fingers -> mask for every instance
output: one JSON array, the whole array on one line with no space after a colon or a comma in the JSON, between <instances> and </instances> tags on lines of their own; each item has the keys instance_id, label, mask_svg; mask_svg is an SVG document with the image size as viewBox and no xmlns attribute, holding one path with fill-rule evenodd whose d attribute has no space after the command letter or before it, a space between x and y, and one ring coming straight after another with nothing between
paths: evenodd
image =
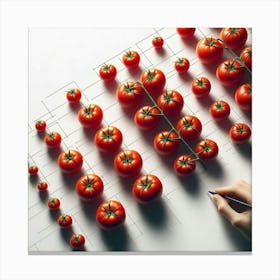
<instances>
[{"instance_id":1,"label":"fingers","mask_svg":"<svg viewBox=\"0 0 280 280\"><path fill-rule=\"evenodd\" d=\"M242 214L239 213L232 209L228 203L224 198L219 195L213 195L213 199L216 204L218 211L222 214L230 221L232 225L237 226L242 226L244 223L242 218L243 218Z\"/></svg>"},{"instance_id":2,"label":"fingers","mask_svg":"<svg viewBox=\"0 0 280 280\"><path fill-rule=\"evenodd\" d=\"M241 181L231 186L220 187L215 189L215 193L216 192L221 195L226 195L234 197L239 199L250 204L252 203L252 199L251 186L247 183L245 181Z\"/></svg>"}]
</instances>

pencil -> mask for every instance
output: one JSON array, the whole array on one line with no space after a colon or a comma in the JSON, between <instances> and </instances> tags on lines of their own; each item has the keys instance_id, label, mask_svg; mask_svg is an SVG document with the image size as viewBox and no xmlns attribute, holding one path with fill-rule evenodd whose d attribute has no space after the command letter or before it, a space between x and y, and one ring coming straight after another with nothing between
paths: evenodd
<instances>
[{"instance_id":1,"label":"pencil","mask_svg":"<svg viewBox=\"0 0 280 280\"><path fill-rule=\"evenodd\" d=\"M230 200L245 206L251 209L253 207L247 203L244 202L239 200L226 195L222 195L212 191L208 191L209 193L213 195L217 194L221 196L226 199Z\"/></svg>"}]
</instances>

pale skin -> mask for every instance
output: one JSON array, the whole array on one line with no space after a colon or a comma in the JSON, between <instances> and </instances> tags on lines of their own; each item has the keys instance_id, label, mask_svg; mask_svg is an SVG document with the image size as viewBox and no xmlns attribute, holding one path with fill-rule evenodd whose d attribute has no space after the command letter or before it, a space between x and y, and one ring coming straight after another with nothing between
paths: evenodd
<instances>
[{"instance_id":1,"label":"pale skin","mask_svg":"<svg viewBox=\"0 0 280 280\"><path fill-rule=\"evenodd\" d=\"M213 195L213 200L215 203L219 212L225 216L231 223L234 226L241 230L241 231L246 238L251 239L252 213L251 209L245 211L240 213L236 211L232 208L227 200L219 195L227 195L235 198L245 202L252 205L252 199L251 186L243 180L233 185L216 188L215 191L217 194Z\"/></svg>"}]
</instances>

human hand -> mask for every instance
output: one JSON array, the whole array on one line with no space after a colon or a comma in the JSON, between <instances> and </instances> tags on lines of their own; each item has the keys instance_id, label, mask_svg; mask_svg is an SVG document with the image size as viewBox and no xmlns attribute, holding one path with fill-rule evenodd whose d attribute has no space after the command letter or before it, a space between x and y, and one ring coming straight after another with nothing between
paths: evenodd
<instances>
[{"instance_id":1,"label":"human hand","mask_svg":"<svg viewBox=\"0 0 280 280\"><path fill-rule=\"evenodd\" d=\"M241 200L251 205L252 203L252 199L251 186L244 181L241 181L231 186L216 188L215 191L217 194L213 195L213 199L217 207L218 211L224 215L231 223L234 226L241 230L241 231L246 237L250 239L251 237L252 213L251 209L246 209L245 211L241 212L236 211L230 204L229 201L221 196L219 195L227 195L234 198Z\"/></svg>"}]
</instances>

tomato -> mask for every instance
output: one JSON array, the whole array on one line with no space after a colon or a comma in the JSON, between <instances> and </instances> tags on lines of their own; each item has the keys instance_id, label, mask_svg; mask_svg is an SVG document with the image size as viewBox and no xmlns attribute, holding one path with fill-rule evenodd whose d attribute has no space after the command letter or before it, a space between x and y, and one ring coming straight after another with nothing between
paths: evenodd
<instances>
[{"instance_id":1,"label":"tomato","mask_svg":"<svg viewBox=\"0 0 280 280\"><path fill-rule=\"evenodd\" d=\"M198 42L198 43L196 47L196 53L198 57L203 64L213 64L217 62L222 58L223 54L223 49L224 47L222 42L221 42L217 39L213 37L207 37L202 39Z\"/></svg>"},{"instance_id":2,"label":"tomato","mask_svg":"<svg viewBox=\"0 0 280 280\"><path fill-rule=\"evenodd\" d=\"M48 187L48 186L47 182L43 181L39 181L41 182L37 183L36 188L37 186L38 191L43 192L47 191Z\"/></svg>"},{"instance_id":3,"label":"tomato","mask_svg":"<svg viewBox=\"0 0 280 280\"><path fill-rule=\"evenodd\" d=\"M101 79L107 82L111 82L111 81L115 80L117 74L117 70L115 66L111 64L105 64L101 66L99 70L99 75Z\"/></svg>"},{"instance_id":4,"label":"tomato","mask_svg":"<svg viewBox=\"0 0 280 280\"><path fill-rule=\"evenodd\" d=\"M167 90L159 96L157 100L157 104L166 116L175 116L179 115L183 108L184 104L184 100L182 96L178 91L174 90Z\"/></svg>"},{"instance_id":5,"label":"tomato","mask_svg":"<svg viewBox=\"0 0 280 280\"><path fill-rule=\"evenodd\" d=\"M74 104L79 103L82 95L80 90L78 88L74 88L69 90L66 92L66 97L69 102L69 103Z\"/></svg>"},{"instance_id":6,"label":"tomato","mask_svg":"<svg viewBox=\"0 0 280 280\"><path fill-rule=\"evenodd\" d=\"M196 167L196 161L191 155L185 154L183 155L181 155L176 158L173 165L175 171L177 175L181 176L185 176L189 175L193 173Z\"/></svg>"},{"instance_id":7,"label":"tomato","mask_svg":"<svg viewBox=\"0 0 280 280\"><path fill-rule=\"evenodd\" d=\"M185 39L189 38L193 36L195 32L195 28L183 28L181 27L179 28L180 27L176 28L177 33L179 34L181 38Z\"/></svg>"},{"instance_id":8,"label":"tomato","mask_svg":"<svg viewBox=\"0 0 280 280\"><path fill-rule=\"evenodd\" d=\"M237 88L237 89L235 92L235 100L239 107L245 110L251 110L252 104L252 84L248 83L246 83Z\"/></svg>"},{"instance_id":9,"label":"tomato","mask_svg":"<svg viewBox=\"0 0 280 280\"><path fill-rule=\"evenodd\" d=\"M144 91L140 84L141 83L130 81L119 85L116 91L116 95L117 99L122 107L127 108L131 108L135 107L141 103L144 97Z\"/></svg>"},{"instance_id":10,"label":"tomato","mask_svg":"<svg viewBox=\"0 0 280 280\"><path fill-rule=\"evenodd\" d=\"M57 210L60 206L60 200L57 198L50 198L47 203L49 208L49 209L53 210Z\"/></svg>"},{"instance_id":11,"label":"tomato","mask_svg":"<svg viewBox=\"0 0 280 280\"><path fill-rule=\"evenodd\" d=\"M230 114L230 107L228 103L224 101L220 100L221 101L216 101L211 105L209 110L212 116L216 121L220 121L228 119L228 118Z\"/></svg>"},{"instance_id":12,"label":"tomato","mask_svg":"<svg viewBox=\"0 0 280 280\"><path fill-rule=\"evenodd\" d=\"M123 137L121 131L117 128L113 126L108 126L102 128L97 131L94 138L94 142L97 147L101 152L112 153L118 151L122 144Z\"/></svg>"},{"instance_id":13,"label":"tomato","mask_svg":"<svg viewBox=\"0 0 280 280\"><path fill-rule=\"evenodd\" d=\"M138 127L143 130L151 130L158 126L161 118L159 110L155 107L147 106L145 106L141 108L135 113L134 120Z\"/></svg>"},{"instance_id":14,"label":"tomato","mask_svg":"<svg viewBox=\"0 0 280 280\"><path fill-rule=\"evenodd\" d=\"M175 69L179 74L183 74L187 72L190 66L190 63L188 59L186 58L178 58L175 63L174 65Z\"/></svg>"},{"instance_id":15,"label":"tomato","mask_svg":"<svg viewBox=\"0 0 280 280\"><path fill-rule=\"evenodd\" d=\"M240 83L243 77L244 73L244 69L241 64L238 60L231 59L225 61L218 65L217 69L216 70L216 76L223 86L233 86Z\"/></svg>"},{"instance_id":16,"label":"tomato","mask_svg":"<svg viewBox=\"0 0 280 280\"><path fill-rule=\"evenodd\" d=\"M178 136L175 132L171 131L163 131L159 133L154 137L154 147L159 154L164 155L171 155L175 153L178 149L180 144L180 139L179 141Z\"/></svg>"},{"instance_id":17,"label":"tomato","mask_svg":"<svg viewBox=\"0 0 280 280\"><path fill-rule=\"evenodd\" d=\"M48 148L54 149L59 148L62 140L61 135L57 132L50 132L52 133L47 133L44 138L45 143L47 144Z\"/></svg>"},{"instance_id":18,"label":"tomato","mask_svg":"<svg viewBox=\"0 0 280 280\"><path fill-rule=\"evenodd\" d=\"M236 144L242 144L248 142L249 139L251 135L251 130L249 126L247 124L243 123L236 123L230 128L230 132L229 133L232 141Z\"/></svg>"},{"instance_id":19,"label":"tomato","mask_svg":"<svg viewBox=\"0 0 280 280\"><path fill-rule=\"evenodd\" d=\"M157 49L162 48L162 47L164 43L164 39L160 36L157 36L153 38L152 41L153 46Z\"/></svg>"},{"instance_id":20,"label":"tomato","mask_svg":"<svg viewBox=\"0 0 280 280\"><path fill-rule=\"evenodd\" d=\"M223 28L220 33L220 38L224 41L225 45L231 49L237 49L242 48L245 44L247 40L247 36L248 36L246 28Z\"/></svg>"},{"instance_id":21,"label":"tomato","mask_svg":"<svg viewBox=\"0 0 280 280\"><path fill-rule=\"evenodd\" d=\"M43 120L39 120L35 122L35 127L38 132L42 132L45 131L46 127L46 122Z\"/></svg>"},{"instance_id":22,"label":"tomato","mask_svg":"<svg viewBox=\"0 0 280 280\"><path fill-rule=\"evenodd\" d=\"M101 203L97 209L96 214L96 220L100 227L105 230L110 230L120 226L124 223L126 216L125 210L121 203L119 201L113 200L108 200L110 201L105 201Z\"/></svg>"},{"instance_id":23,"label":"tomato","mask_svg":"<svg viewBox=\"0 0 280 280\"><path fill-rule=\"evenodd\" d=\"M127 68L134 68L138 67L138 66L140 62L140 56L138 52L133 50L130 50L124 53L122 57L122 60L124 64Z\"/></svg>"},{"instance_id":24,"label":"tomato","mask_svg":"<svg viewBox=\"0 0 280 280\"><path fill-rule=\"evenodd\" d=\"M31 165L33 166L29 166L28 169L28 173L33 176L36 175L37 175L37 174L39 170L38 166L36 165Z\"/></svg>"},{"instance_id":25,"label":"tomato","mask_svg":"<svg viewBox=\"0 0 280 280\"><path fill-rule=\"evenodd\" d=\"M85 237L81 234L73 234L70 238L69 242L72 248L76 249L81 248L84 246L85 242Z\"/></svg>"},{"instance_id":26,"label":"tomato","mask_svg":"<svg viewBox=\"0 0 280 280\"><path fill-rule=\"evenodd\" d=\"M218 145L214 141L209 139L205 139L198 142L195 147L195 151L201 160L211 160L216 158L218 154L219 150Z\"/></svg>"},{"instance_id":27,"label":"tomato","mask_svg":"<svg viewBox=\"0 0 280 280\"><path fill-rule=\"evenodd\" d=\"M240 57L247 67L251 70L252 68L252 47L250 46L246 46L248 47L243 48L240 53Z\"/></svg>"},{"instance_id":28,"label":"tomato","mask_svg":"<svg viewBox=\"0 0 280 280\"><path fill-rule=\"evenodd\" d=\"M158 177L155 177L157 176L150 174L146 174L148 175L143 175L137 179L134 183L132 190L133 195L136 199L138 202L143 203L151 202L156 200L161 196L162 192L163 189L162 184Z\"/></svg>"},{"instance_id":29,"label":"tomato","mask_svg":"<svg viewBox=\"0 0 280 280\"><path fill-rule=\"evenodd\" d=\"M186 141L190 140L194 140L198 139L201 133L202 129L202 125L200 119L195 116L191 115L187 115L183 117L177 122L176 128L182 138Z\"/></svg>"},{"instance_id":30,"label":"tomato","mask_svg":"<svg viewBox=\"0 0 280 280\"><path fill-rule=\"evenodd\" d=\"M140 80L143 84L145 88L149 93L153 95L162 93L163 90L165 86L166 80L166 78L164 74L161 70L157 69L144 70L140 77Z\"/></svg>"},{"instance_id":31,"label":"tomato","mask_svg":"<svg viewBox=\"0 0 280 280\"><path fill-rule=\"evenodd\" d=\"M60 168L62 172L69 174L75 173L79 172L83 164L83 158L79 151L73 150L67 150L69 151L65 151L61 152L59 156L57 161Z\"/></svg>"},{"instance_id":32,"label":"tomato","mask_svg":"<svg viewBox=\"0 0 280 280\"><path fill-rule=\"evenodd\" d=\"M71 226L72 224L72 217L70 215L66 214L61 214L57 219L58 224L63 228L66 228Z\"/></svg>"},{"instance_id":33,"label":"tomato","mask_svg":"<svg viewBox=\"0 0 280 280\"><path fill-rule=\"evenodd\" d=\"M138 152L133 150L124 150L126 151L121 151L115 156L114 161L114 165L115 169L117 172L121 177L128 178L136 176L140 173L143 163L142 158Z\"/></svg>"},{"instance_id":34,"label":"tomato","mask_svg":"<svg viewBox=\"0 0 280 280\"><path fill-rule=\"evenodd\" d=\"M104 189L103 181L102 180L98 175L94 174L89 174L81 176L77 181L76 184L76 192L80 198L86 201L90 201L94 200L102 194Z\"/></svg>"},{"instance_id":35,"label":"tomato","mask_svg":"<svg viewBox=\"0 0 280 280\"><path fill-rule=\"evenodd\" d=\"M101 108L98 105L94 104L90 104L90 105L83 107L79 110L78 114L78 118L83 127L88 128L94 128L98 127L101 123L103 118L103 112Z\"/></svg>"},{"instance_id":36,"label":"tomato","mask_svg":"<svg viewBox=\"0 0 280 280\"><path fill-rule=\"evenodd\" d=\"M191 87L192 91L197 98L203 98L208 96L210 92L211 88L211 84L209 80L205 77L200 77L202 78L195 78L192 82L192 83Z\"/></svg>"}]
</instances>

